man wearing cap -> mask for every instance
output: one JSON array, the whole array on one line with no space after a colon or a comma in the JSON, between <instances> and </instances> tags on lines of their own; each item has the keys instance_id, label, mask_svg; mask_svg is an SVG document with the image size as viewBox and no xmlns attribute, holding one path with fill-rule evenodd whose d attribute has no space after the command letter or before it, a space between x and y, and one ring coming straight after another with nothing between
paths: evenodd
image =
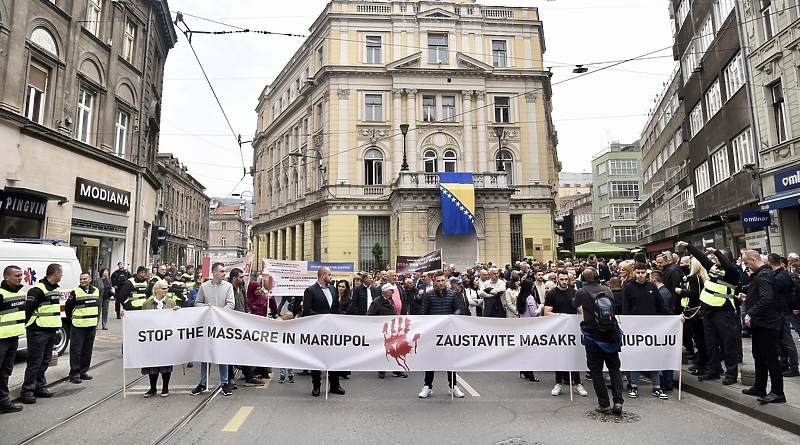
<instances>
[{"instance_id":1,"label":"man wearing cap","mask_svg":"<svg viewBox=\"0 0 800 445\"><path fill-rule=\"evenodd\" d=\"M398 291L397 287L390 283L386 283L381 288L381 296L373 300L367 311L367 315L376 315L393 316L398 314L395 304L394 297ZM409 376L401 371L393 371L393 375L397 377L406 378ZM378 374L378 378L383 379L385 378L385 371L380 371ZM387 280L389 277L387 274Z\"/></svg>"},{"instance_id":2,"label":"man wearing cap","mask_svg":"<svg viewBox=\"0 0 800 445\"><path fill-rule=\"evenodd\" d=\"M451 277L450 279L451 289L455 296L461 306L461 315L471 316L471 313L469 309L469 304L463 291L463 281L458 277Z\"/></svg>"},{"instance_id":3,"label":"man wearing cap","mask_svg":"<svg viewBox=\"0 0 800 445\"><path fill-rule=\"evenodd\" d=\"M117 319L121 319L120 310L122 307L123 300L120 296L120 289L125 282L131 278L130 272L126 270L124 261L120 261L118 264L118 269L111 274L110 279L114 290L115 300L115 308Z\"/></svg>"}]
</instances>

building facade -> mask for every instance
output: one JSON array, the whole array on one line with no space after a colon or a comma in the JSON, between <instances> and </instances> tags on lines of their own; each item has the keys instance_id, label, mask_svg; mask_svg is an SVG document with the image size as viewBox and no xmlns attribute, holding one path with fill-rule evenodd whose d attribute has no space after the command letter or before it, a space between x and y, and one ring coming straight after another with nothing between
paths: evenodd
<instances>
[{"instance_id":1,"label":"building facade","mask_svg":"<svg viewBox=\"0 0 800 445\"><path fill-rule=\"evenodd\" d=\"M383 260L392 265L396 255L422 255L441 247L445 261L465 268L477 261L508 262L526 257L554 259L553 218L558 185L557 137L551 119L551 93L549 76L540 63L545 49L542 25L536 8L485 7L470 0L444 2L354 1L332 0L311 27L310 35L272 84L264 88L258 102L258 128L254 143L254 249L258 258L354 262L359 270L376 267L371 248L377 243L383 248ZM474 231L471 235L443 236L438 172L473 172L476 202Z\"/></svg>"},{"instance_id":2,"label":"building facade","mask_svg":"<svg viewBox=\"0 0 800 445\"><path fill-rule=\"evenodd\" d=\"M594 240L627 248L636 247L639 242L636 230L636 213L642 185L641 166L641 152L638 142L634 144L622 144L613 141L607 149L592 158L593 181L592 186L592 208L593 220L592 227Z\"/></svg>"},{"instance_id":3,"label":"building facade","mask_svg":"<svg viewBox=\"0 0 800 445\"><path fill-rule=\"evenodd\" d=\"M251 221L246 216L246 205L224 205L218 200L212 199L210 205L209 218L208 247L207 256L211 257L234 258L245 256L249 251L249 237Z\"/></svg>"},{"instance_id":4,"label":"building facade","mask_svg":"<svg viewBox=\"0 0 800 445\"><path fill-rule=\"evenodd\" d=\"M768 251L786 254L800 251L800 166L800 121L798 83L800 79L800 2L793 0L784 2L740 0L739 4L744 30L743 36L749 51L746 56L752 88L752 100L755 123L751 148L758 151L757 158L746 160L755 164L752 173L755 180L760 182L761 195L760 209L769 211L771 218L771 226L750 233L747 241L760 239L756 233L765 230L769 240Z\"/></svg>"},{"instance_id":5,"label":"building facade","mask_svg":"<svg viewBox=\"0 0 800 445\"><path fill-rule=\"evenodd\" d=\"M559 176L558 205L560 215L566 215L573 207L576 199L580 196L591 192L592 184L592 172L568 172L560 171Z\"/></svg>"},{"instance_id":6,"label":"building facade","mask_svg":"<svg viewBox=\"0 0 800 445\"><path fill-rule=\"evenodd\" d=\"M573 204L574 242L576 246L583 243L590 242L594 240L593 222L594 218L592 206L592 194L590 192L574 196Z\"/></svg>"},{"instance_id":7,"label":"building facade","mask_svg":"<svg viewBox=\"0 0 800 445\"><path fill-rule=\"evenodd\" d=\"M150 1L60 0L48 1L8 0L0 3L0 149L4 161L0 165L1 206L0 211L0 237L67 239L75 249L84 270L96 272L100 267L110 267L120 261L142 265L147 261L151 226L157 213L156 202L160 183L156 173L163 69L167 54L177 41L166 0Z\"/></svg>"},{"instance_id":8,"label":"building facade","mask_svg":"<svg viewBox=\"0 0 800 445\"><path fill-rule=\"evenodd\" d=\"M158 204L158 224L166 229L166 246L159 250L159 261L165 263L173 263L177 265L200 264L208 248L210 198L204 194L205 187L187 172L187 168L175 157L169 153L158 153L159 177L163 185L159 191Z\"/></svg>"}]
</instances>

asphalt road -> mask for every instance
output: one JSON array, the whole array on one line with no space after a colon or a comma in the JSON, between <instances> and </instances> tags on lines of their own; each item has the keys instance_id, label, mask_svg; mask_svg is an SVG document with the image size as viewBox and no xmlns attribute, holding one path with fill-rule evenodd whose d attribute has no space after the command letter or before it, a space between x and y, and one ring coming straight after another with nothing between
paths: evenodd
<instances>
[{"instance_id":1,"label":"asphalt road","mask_svg":"<svg viewBox=\"0 0 800 445\"><path fill-rule=\"evenodd\" d=\"M239 389L227 398L215 391L194 398L188 395L199 379L199 366L189 369L175 367L169 397L142 398L149 385L136 368L125 371L129 388L122 397L123 374L119 352L119 323L112 323L111 331L100 331L95 355L97 364L91 371L95 378L78 385L63 380L50 387L57 397L26 406L21 413L0 415L0 444L17 444L59 424L56 428L26 443L43 444L83 443L144 444L164 443L193 444L414 444L551 444L736 443L781 444L796 443L796 436L684 392L680 401L674 391L668 401L653 398L644 382L638 399L626 399L623 418L593 416L596 401L589 381L585 382L589 397L551 396L553 373L536 373L542 381L535 383L519 379L516 373L463 373L465 398L450 400L445 373L437 373L432 397L419 400L423 374L417 371L405 379L388 376L382 381L373 372L361 372L342 382L347 395L312 398L310 377L296 373L296 384L280 384L274 376L265 387L245 388L239 379ZM69 360L66 353L48 373L51 382L66 374L63 368ZM25 361L18 360L13 378L21 380ZM210 382L219 382L216 370L212 367ZM189 414L196 415L184 423Z\"/></svg>"}]
</instances>

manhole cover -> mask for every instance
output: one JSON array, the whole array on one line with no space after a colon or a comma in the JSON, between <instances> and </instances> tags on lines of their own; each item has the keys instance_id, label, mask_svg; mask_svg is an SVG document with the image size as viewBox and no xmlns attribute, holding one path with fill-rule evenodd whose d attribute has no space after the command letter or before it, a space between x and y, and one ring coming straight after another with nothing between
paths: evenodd
<instances>
[{"instance_id":1,"label":"manhole cover","mask_svg":"<svg viewBox=\"0 0 800 445\"><path fill-rule=\"evenodd\" d=\"M73 395L80 392L84 390L86 388L71 388L69 389L65 389L57 391L53 391L54 393L54 397L65 397Z\"/></svg>"},{"instance_id":2,"label":"manhole cover","mask_svg":"<svg viewBox=\"0 0 800 445\"><path fill-rule=\"evenodd\" d=\"M642 419L640 416L634 413L623 411L621 415L607 414L599 413L595 411L591 411L586 413L586 417L592 419L598 420L602 422L611 423L633 423L637 422Z\"/></svg>"},{"instance_id":3,"label":"manhole cover","mask_svg":"<svg viewBox=\"0 0 800 445\"><path fill-rule=\"evenodd\" d=\"M512 438L497 443L494 445L546 445L542 442L534 441L533 442L520 438Z\"/></svg>"}]
</instances>

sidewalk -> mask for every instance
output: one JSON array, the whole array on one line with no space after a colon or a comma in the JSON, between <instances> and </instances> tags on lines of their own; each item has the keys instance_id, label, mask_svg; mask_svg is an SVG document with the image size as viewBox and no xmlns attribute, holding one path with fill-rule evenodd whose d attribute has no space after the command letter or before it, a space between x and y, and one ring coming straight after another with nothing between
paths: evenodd
<instances>
[{"instance_id":1,"label":"sidewalk","mask_svg":"<svg viewBox=\"0 0 800 445\"><path fill-rule=\"evenodd\" d=\"M691 394L708 400L798 435L800 435L800 377L784 378L784 387L787 403L783 404L769 404L761 405L755 397L742 394L741 390L749 387L741 384L741 378L737 384L726 386L721 384L721 380L700 382L696 376L692 376L688 370L689 365L684 365L682 375L682 389ZM751 339L743 338L743 365L753 365L754 361L751 352ZM796 343L800 350L800 343Z\"/></svg>"}]
</instances>

